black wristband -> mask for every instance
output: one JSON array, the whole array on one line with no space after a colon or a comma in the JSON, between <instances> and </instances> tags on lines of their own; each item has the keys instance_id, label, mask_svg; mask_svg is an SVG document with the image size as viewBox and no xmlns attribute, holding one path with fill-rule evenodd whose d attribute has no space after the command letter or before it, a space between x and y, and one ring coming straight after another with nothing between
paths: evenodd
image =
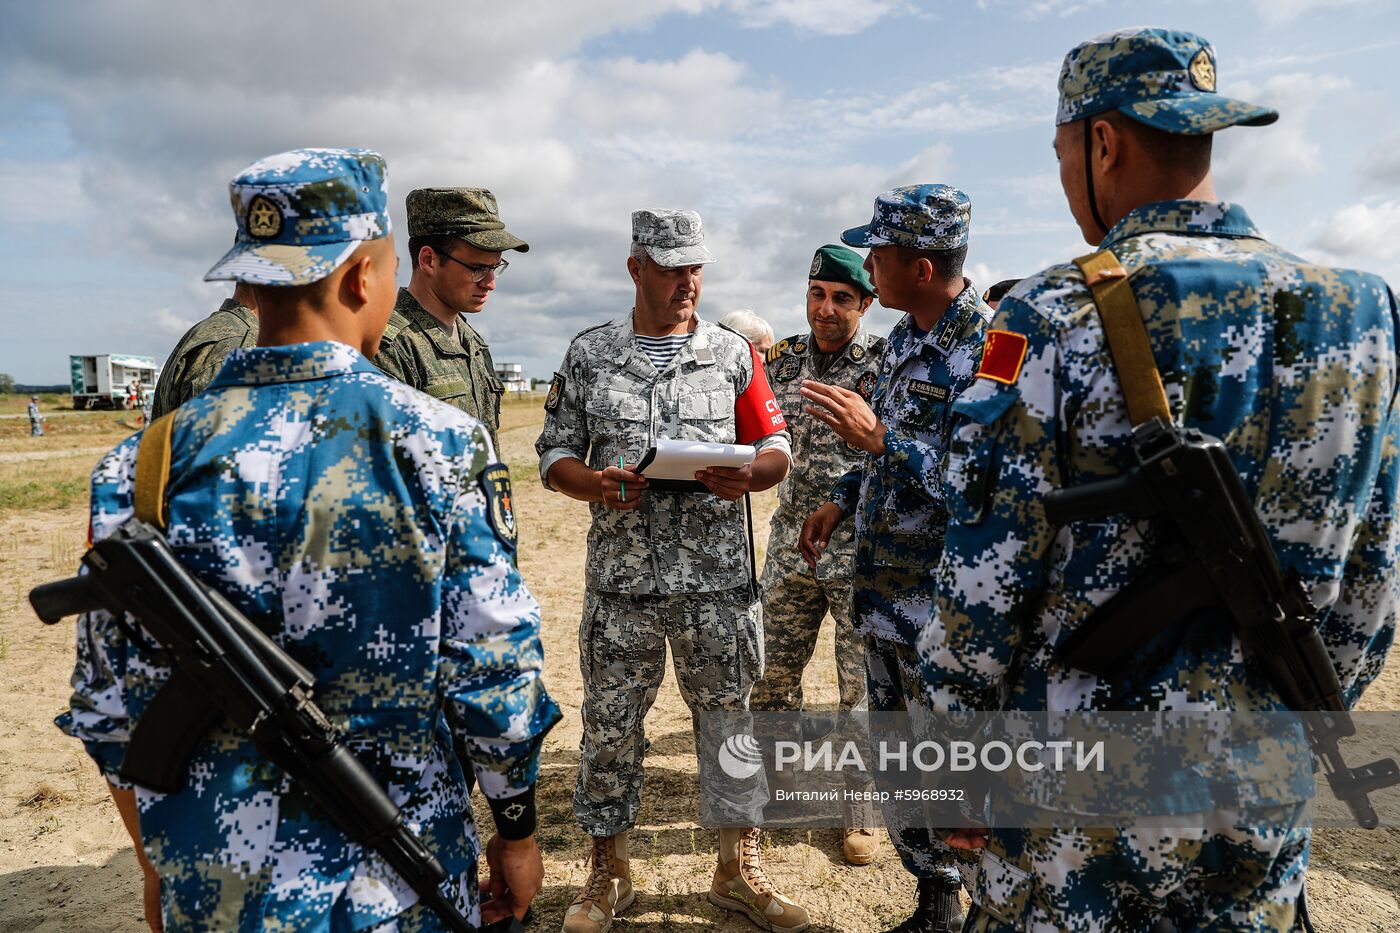
<instances>
[{"instance_id":1,"label":"black wristband","mask_svg":"<svg viewBox=\"0 0 1400 933\"><path fill-rule=\"evenodd\" d=\"M488 798L488 804L492 812L496 828L496 832L509 842L525 838L535 833L537 822L536 793L535 785L531 785L527 790L514 796L501 799Z\"/></svg>"}]
</instances>

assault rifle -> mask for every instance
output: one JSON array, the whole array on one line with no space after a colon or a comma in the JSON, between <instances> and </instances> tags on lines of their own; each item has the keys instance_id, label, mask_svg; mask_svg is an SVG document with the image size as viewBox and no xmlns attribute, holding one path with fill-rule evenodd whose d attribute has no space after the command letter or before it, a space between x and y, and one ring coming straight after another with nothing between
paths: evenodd
<instances>
[{"instance_id":1,"label":"assault rifle","mask_svg":"<svg viewBox=\"0 0 1400 933\"><path fill-rule=\"evenodd\" d=\"M314 677L221 595L188 574L157 530L134 518L83 555L88 574L39 586L29 596L39 619L51 625L65 616L100 609L110 612L136 644L173 666L171 679L139 719L120 768L121 778L158 792L172 793L182 788L189 759L201 737L224 717L252 737L260 753L284 770L350 839L381 855L453 933L476 933L476 929L440 889L448 874L418 836L406 826L397 805L344 744L340 733L313 700ZM128 614L161 644L152 647L126 619Z\"/></svg>"},{"instance_id":2,"label":"assault rifle","mask_svg":"<svg viewBox=\"0 0 1400 933\"><path fill-rule=\"evenodd\" d=\"M1048 520L1056 525L1126 513L1165 522L1170 548L1167 560L1112 597L1063 643L1058 654L1069 665L1107 678L1121 673L1147 642L1194 610L1222 606L1230 615L1250 661L1259 666L1290 709L1302 714L1305 734L1335 796L1345 802L1360 826L1374 829L1379 821L1368 794L1400 783L1400 769L1390 757L1353 769L1344 762L1338 742L1357 731L1342 700L1339 680L1318 630L1316 612L1297 572L1283 570L1251 500L1223 444L1214 437L1152 418L1133 429L1132 445L1137 464L1124 476L1049 493L1044 504Z\"/></svg>"}]
</instances>

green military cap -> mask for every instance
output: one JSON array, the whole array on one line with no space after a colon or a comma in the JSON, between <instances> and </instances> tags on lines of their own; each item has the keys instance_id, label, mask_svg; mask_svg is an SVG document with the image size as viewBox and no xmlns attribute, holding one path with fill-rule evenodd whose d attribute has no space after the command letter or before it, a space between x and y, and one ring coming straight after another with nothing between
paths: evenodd
<instances>
[{"instance_id":1,"label":"green military cap","mask_svg":"<svg viewBox=\"0 0 1400 933\"><path fill-rule=\"evenodd\" d=\"M814 255L809 272L809 279L847 283L856 286L866 297L875 295L875 289L863 265L864 260L859 253L839 245L829 244L818 249Z\"/></svg>"},{"instance_id":2,"label":"green military cap","mask_svg":"<svg viewBox=\"0 0 1400 933\"><path fill-rule=\"evenodd\" d=\"M528 244L506 230L500 218L496 200L489 190L482 188L422 188L411 190L406 200L409 237L447 235L459 237L470 245L486 251L502 252L509 250L528 251Z\"/></svg>"}]
</instances>

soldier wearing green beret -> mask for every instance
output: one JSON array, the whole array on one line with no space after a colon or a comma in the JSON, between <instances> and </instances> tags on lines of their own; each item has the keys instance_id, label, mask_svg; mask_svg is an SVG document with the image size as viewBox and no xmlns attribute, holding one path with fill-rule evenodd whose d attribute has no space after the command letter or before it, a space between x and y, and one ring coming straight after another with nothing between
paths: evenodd
<instances>
[{"instance_id":1,"label":"soldier wearing green beret","mask_svg":"<svg viewBox=\"0 0 1400 933\"><path fill-rule=\"evenodd\" d=\"M846 523L814 567L807 565L796 544L805 518L826 501L834 482L864 460L864 454L803 410L802 381L817 380L869 396L875 384L886 341L864 328L863 317L874 299L874 289L859 253L835 244L817 249L810 265L806 299L809 330L777 342L766 355L766 374L792 431L794 469L779 487L779 505L774 513L762 580L765 654L765 676L754 688L752 708L767 711L795 711L803 709L802 675L814 652L822 620L829 612L834 620L840 710L864 709L866 697L864 642L854 632L850 612L855 543L852 525ZM875 857L876 842L873 814L855 805L846 808L842 851L849 864L868 865ZM781 784L783 774L775 771L771 780Z\"/></svg>"},{"instance_id":2,"label":"soldier wearing green beret","mask_svg":"<svg viewBox=\"0 0 1400 933\"><path fill-rule=\"evenodd\" d=\"M411 190L406 200L412 273L408 287L401 289L374 363L384 372L481 420L496 443L503 383L495 374L493 360L487 344L464 317L481 311L508 263L501 255L508 250L528 251L528 244L504 229L493 193L483 188L427 188Z\"/></svg>"}]
</instances>

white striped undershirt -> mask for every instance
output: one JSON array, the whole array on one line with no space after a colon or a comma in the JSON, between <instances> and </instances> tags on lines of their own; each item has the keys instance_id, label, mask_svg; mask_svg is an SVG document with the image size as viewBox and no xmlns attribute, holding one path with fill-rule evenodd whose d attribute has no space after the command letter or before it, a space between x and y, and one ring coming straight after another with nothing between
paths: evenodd
<instances>
[{"instance_id":1,"label":"white striped undershirt","mask_svg":"<svg viewBox=\"0 0 1400 933\"><path fill-rule=\"evenodd\" d=\"M659 372L663 371L668 367L675 356L691 337L690 332L655 337L633 333L635 338L654 366Z\"/></svg>"}]
</instances>

